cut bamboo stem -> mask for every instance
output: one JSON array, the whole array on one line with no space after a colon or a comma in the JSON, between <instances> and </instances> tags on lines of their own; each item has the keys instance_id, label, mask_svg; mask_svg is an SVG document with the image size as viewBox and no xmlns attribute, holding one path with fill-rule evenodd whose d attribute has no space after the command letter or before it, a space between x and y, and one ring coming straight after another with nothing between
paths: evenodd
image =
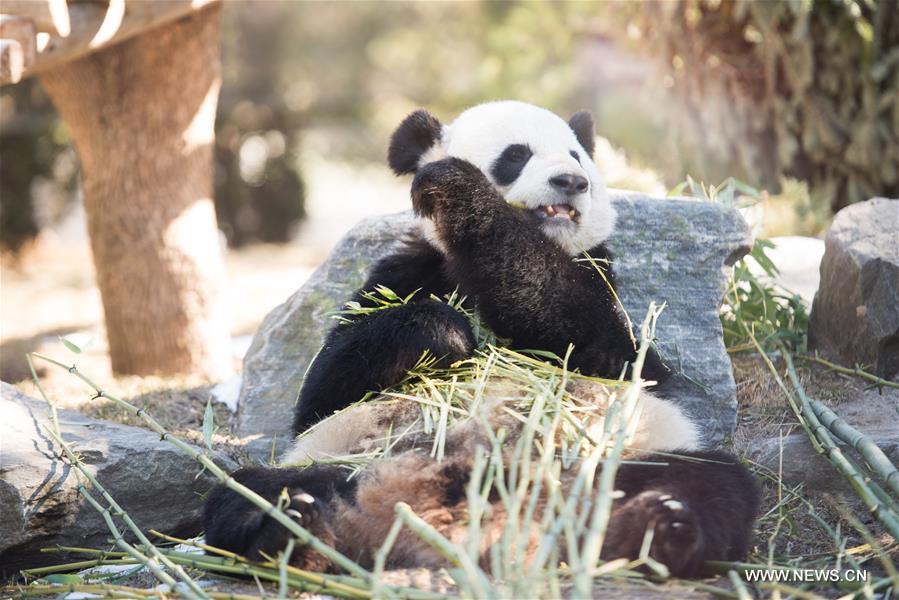
<instances>
[{"instance_id":1,"label":"cut bamboo stem","mask_svg":"<svg viewBox=\"0 0 899 600\"><path fill-rule=\"evenodd\" d=\"M157 549L136 526L127 514L115 501L84 465L62 438L58 430L47 427L46 432L64 452L70 464L80 472L91 484L94 490L98 491L109 504L103 507L81 483L78 487L78 491L92 507L100 513L112 535L116 544L151 571L159 579L173 588L179 587L177 581L162 569L162 564L171 569L187 587L182 593L191 598L203 598L208 597L203 591L186 573L181 567L173 563L160 553ZM110 509L123 520L136 536L150 556L145 555L134 546L125 540L124 536L114 521Z\"/></svg>"},{"instance_id":2,"label":"cut bamboo stem","mask_svg":"<svg viewBox=\"0 0 899 600\"><path fill-rule=\"evenodd\" d=\"M894 465L883 451L867 436L852 427L835 413L819 401L810 398L810 406L823 425L833 434L859 452L873 471L881 478L899 499L899 469Z\"/></svg>"},{"instance_id":3,"label":"cut bamboo stem","mask_svg":"<svg viewBox=\"0 0 899 600\"><path fill-rule=\"evenodd\" d=\"M842 366L827 360L817 355L800 355L795 358L805 361L820 364L835 372L847 375L854 376L867 380L878 386L895 388L899 388L899 383L884 379L867 372L858 366L854 368L850 368Z\"/></svg>"},{"instance_id":4,"label":"cut bamboo stem","mask_svg":"<svg viewBox=\"0 0 899 600\"><path fill-rule=\"evenodd\" d=\"M795 370L790 353L786 349L782 349L782 354L787 366L787 371L796 393L801 403L801 414L808 423L813 435L834 467L846 478L869 510L883 525L894 538L899 539L899 515L894 514L878 497L865 480L864 476L856 470L831 437L829 430L821 424L812 408L809 400Z\"/></svg>"}]
</instances>

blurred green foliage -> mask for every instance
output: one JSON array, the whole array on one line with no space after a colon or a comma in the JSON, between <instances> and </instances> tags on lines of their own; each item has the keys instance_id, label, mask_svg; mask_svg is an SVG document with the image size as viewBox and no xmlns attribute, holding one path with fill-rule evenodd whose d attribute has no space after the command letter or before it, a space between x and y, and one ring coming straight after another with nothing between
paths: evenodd
<instances>
[{"instance_id":1,"label":"blurred green foliage","mask_svg":"<svg viewBox=\"0 0 899 600\"><path fill-rule=\"evenodd\" d=\"M322 151L346 158L383 162L389 135L406 114L417 107L426 107L442 119L449 119L468 106L491 99L515 98L573 113L585 99L574 59L586 32L583 24L591 10L590 4L529 2L357 2L353 3L297 2L264 6L228 5L234 16L266 9L277 13L289 35L273 81L275 91L290 108L303 114L304 121L329 134Z\"/></svg>"},{"instance_id":2,"label":"blurred green foliage","mask_svg":"<svg viewBox=\"0 0 899 600\"><path fill-rule=\"evenodd\" d=\"M633 6L631 25L639 47L661 59L665 68L662 84L669 89L670 136L684 158L701 161L703 169L685 168L716 180L711 165L721 174L735 173L767 189L776 189L784 175L807 182L813 203L827 203L833 210L876 195L899 196L899 0L807 0L783 2L758 2L746 0L681 0L666 2L649 2Z\"/></svg>"},{"instance_id":3,"label":"blurred green foliage","mask_svg":"<svg viewBox=\"0 0 899 600\"><path fill-rule=\"evenodd\" d=\"M750 2L746 0L671 0L667 2L227 2L222 44L224 81L217 124L216 203L221 227L232 244L288 239L303 214L304 187L300 167L303 154L319 155L326 160L383 163L390 132L409 111L424 106L446 121L468 106L491 99L515 98L543 105L563 115L585 108L596 113L599 132L639 163L662 173L669 185L690 172L706 180L721 180L732 174L796 207L787 221L803 232L818 232L832 209L874 195L899 194L899 0L795 0L787 2ZM9 202L28 202L29 177L52 171L52 157L23 140L11 141L5 125L0 134L6 166L2 178L19 181L16 192L3 192L4 215L33 232L27 218L8 213ZM17 105L14 121L32 119L27 103ZM47 138L54 127L51 120L33 136ZM6 160L14 152L33 156Z\"/></svg>"}]
</instances>

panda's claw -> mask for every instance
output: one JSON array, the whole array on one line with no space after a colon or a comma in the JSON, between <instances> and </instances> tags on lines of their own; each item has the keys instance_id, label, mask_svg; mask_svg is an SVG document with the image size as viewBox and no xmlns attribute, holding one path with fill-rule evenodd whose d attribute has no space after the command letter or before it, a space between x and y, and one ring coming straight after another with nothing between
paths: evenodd
<instances>
[{"instance_id":1,"label":"panda's claw","mask_svg":"<svg viewBox=\"0 0 899 600\"><path fill-rule=\"evenodd\" d=\"M311 504L315 502L314 497L309 494L305 492L301 492L292 496L291 497L291 502L298 502L306 504Z\"/></svg>"}]
</instances>

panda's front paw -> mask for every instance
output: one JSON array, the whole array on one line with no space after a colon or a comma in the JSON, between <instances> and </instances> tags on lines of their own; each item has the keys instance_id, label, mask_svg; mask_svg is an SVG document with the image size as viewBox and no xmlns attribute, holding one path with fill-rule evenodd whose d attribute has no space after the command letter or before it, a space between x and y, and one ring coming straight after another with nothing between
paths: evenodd
<instances>
[{"instance_id":1,"label":"panda's front paw","mask_svg":"<svg viewBox=\"0 0 899 600\"><path fill-rule=\"evenodd\" d=\"M474 165L462 159L451 157L426 164L418 170L411 186L411 193L413 208L418 215L430 218L451 204L458 205L477 199L485 190L492 191L492 188L483 173Z\"/></svg>"}]
</instances>

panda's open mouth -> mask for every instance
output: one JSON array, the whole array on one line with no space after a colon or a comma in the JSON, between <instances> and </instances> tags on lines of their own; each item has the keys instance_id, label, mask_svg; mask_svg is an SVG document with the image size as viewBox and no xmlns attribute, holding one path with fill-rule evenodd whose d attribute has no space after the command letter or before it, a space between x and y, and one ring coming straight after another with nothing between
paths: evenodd
<instances>
[{"instance_id":1,"label":"panda's open mouth","mask_svg":"<svg viewBox=\"0 0 899 600\"><path fill-rule=\"evenodd\" d=\"M568 204L551 204L532 209L530 212L540 220L565 220L577 223L580 217L580 213L575 208Z\"/></svg>"}]
</instances>

